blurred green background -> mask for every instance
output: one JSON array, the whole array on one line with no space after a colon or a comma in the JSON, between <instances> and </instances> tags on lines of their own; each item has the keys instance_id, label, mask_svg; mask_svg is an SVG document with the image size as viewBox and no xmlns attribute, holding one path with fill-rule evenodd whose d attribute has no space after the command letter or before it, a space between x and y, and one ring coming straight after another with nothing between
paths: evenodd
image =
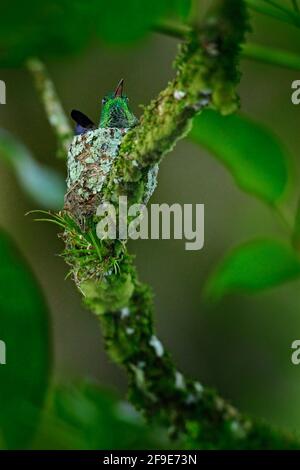
<instances>
[{"instance_id":1,"label":"blurred green background","mask_svg":"<svg viewBox=\"0 0 300 470\"><path fill-rule=\"evenodd\" d=\"M243 411L300 433L300 368L291 364L291 343L300 337L300 312L299 279L253 295L231 295L216 304L205 302L202 294L204 282L216 264L230 248L255 237L271 236L282 240L286 235L285 227L268 206L237 188L230 173L209 152L187 139L180 142L161 164L158 187L151 202L160 203L205 203L205 246L201 252L185 252L183 240L130 242L130 250L135 253L141 279L152 285L155 293L156 321L159 336L171 352L179 368L186 373L215 388ZM122 372L106 356L97 320L81 306L81 298L70 279L66 280L67 266L58 255L62 249L55 226L33 222L32 218L23 215L30 210L41 208L21 190L13 170L0 161L0 225L13 237L41 285L50 308L54 363L52 367L53 382L68 383L80 379L91 379L103 389L112 391L119 397L125 397L126 381ZM121 76L125 79L126 92L136 115L141 115L140 104L148 104L173 76L172 64L179 40L156 33L150 34L127 46L113 45L93 39L90 45L74 55L54 56L46 62L66 111L79 108L94 119L98 119L102 96L115 87ZM289 152L289 163L294 189L287 193L291 208L295 210L300 178L299 151L300 140L299 127L300 108L291 104L291 82L300 78L298 72L247 60L241 60L242 79L239 88L242 112L264 124L277 135ZM0 68L0 78L7 83L7 104L0 106L0 126L18 137L32 152L37 160L65 174L65 163L55 159L56 143L28 72L23 67ZM251 41L300 53L299 30L253 12ZM122 435L126 434L120 424L107 421L107 429L111 426ZM200 14L210 2L199 2ZM51 446L46 430L43 442ZM144 446L149 445L145 434ZM134 440L127 445L137 445Z\"/></svg>"}]
</instances>

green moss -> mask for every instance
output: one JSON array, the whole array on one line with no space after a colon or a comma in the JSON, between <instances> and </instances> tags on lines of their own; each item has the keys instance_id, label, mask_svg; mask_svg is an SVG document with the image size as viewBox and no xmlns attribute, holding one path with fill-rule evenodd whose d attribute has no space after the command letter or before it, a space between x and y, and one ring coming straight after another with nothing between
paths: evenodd
<instances>
[{"instance_id":1,"label":"green moss","mask_svg":"<svg viewBox=\"0 0 300 470\"><path fill-rule=\"evenodd\" d=\"M101 281L96 282L93 280L87 280L81 283L79 286L84 296L84 301L85 305L98 315L107 312L113 312L127 306L134 291L134 286L130 274L124 274L119 276L111 275Z\"/></svg>"}]
</instances>

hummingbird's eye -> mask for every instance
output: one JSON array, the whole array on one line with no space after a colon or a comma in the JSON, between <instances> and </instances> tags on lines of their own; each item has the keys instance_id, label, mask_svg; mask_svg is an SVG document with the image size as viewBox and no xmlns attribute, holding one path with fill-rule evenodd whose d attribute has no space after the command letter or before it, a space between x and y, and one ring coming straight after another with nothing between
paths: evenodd
<instances>
[{"instance_id":1,"label":"hummingbird's eye","mask_svg":"<svg viewBox=\"0 0 300 470\"><path fill-rule=\"evenodd\" d=\"M104 105L107 101L107 99L105 96L102 100L102 104Z\"/></svg>"}]
</instances>

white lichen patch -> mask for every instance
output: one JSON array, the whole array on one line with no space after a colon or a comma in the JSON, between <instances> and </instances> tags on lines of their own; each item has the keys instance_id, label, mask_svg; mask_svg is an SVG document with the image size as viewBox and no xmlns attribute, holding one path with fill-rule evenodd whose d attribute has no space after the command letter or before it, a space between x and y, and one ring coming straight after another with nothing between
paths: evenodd
<instances>
[{"instance_id":1,"label":"white lichen patch","mask_svg":"<svg viewBox=\"0 0 300 470\"><path fill-rule=\"evenodd\" d=\"M203 98L199 101L199 105L202 107L203 107L207 106L210 102L210 99L208 98Z\"/></svg>"},{"instance_id":2,"label":"white lichen patch","mask_svg":"<svg viewBox=\"0 0 300 470\"><path fill-rule=\"evenodd\" d=\"M233 406L229 405L228 405L226 409L226 414L228 418L235 418L237 415L237 411Z\"/></svg>"},{"instance_id":3,"label":"white lichen patch","mask_svg":"<svg viewBox=\"0 0 300 470\"><path fill-rule=\"evenodd\" d=\"M122 308L120 312L121 314L121 319L123 319L129 316L130 315L130 311L128 307L123 307L125 308Z\"/></svg>"},{"instance_id":4,"label":"white lichen patch","mask_svg":"<svg viewBox=\"0 0 300 470\"><path fill-rule=\"evenodd\" d=\"M218 397L216 397L215 402L216 409L219 411L222 411L223 410L225 406L225 402L222 398Z\"/></svg>"},{"instance_id":5,"label":"white lichen patch","mask_svg":"<svg viewBox=\"0 0 300 470\"><path fill-rule=\"evenodd\" d=\"M153 335L150 339L149 343L153 348L154 349L156 354L158 357L162 357L164 353L164 349L162 345L162 344L157 337Z\"/></svg>"},{"instance_id":6,"label":"white lichen patch","mask_svg":"<svg viewBox=\"0 0 300 470\"><path fill-rule=\"evenodd\" d=\"M145 373L143 369L143 367L142 369L139 362L138 365L132 364L130 366L135 375L135 379L137 387L148 397L151 401L156 402L158 401L157 397L150 391L149 391L147 386Z\"/></svg>"},{"instance_id":7,"label":"white lichen patch","mask_svg":"<svg viewBox=\"0 0 300 470\"><path fill-rule=\"evenodd\" d=\"M194 385L194 387L199 397L200 394L201 396L204 390L204 387L198 382L195 382Z\"/></svg>"},{"instance_id":8,"label":"white lichen patch","mask_svg":"<svg viewBox=\"0 0 300 470\"><path fill-rule=\"evenodd\" d=\"M145 382L145 378L144 371L140 368L132 364L131 367L135 375L135 378L137 386L141 389L144 388Z\"/></svg>"},{"instance_id":9,"label":"white lichen patch","mask_svg":"<svg viewBox=\"0 0 300 470\"><path fill-rule=\"evenodd\" d=\"M184 390L186 386L184 376L178 371L176 371L175 374L175 387L180 390Z\"/></svg>"},{"instance_id":10,"label":"white lichen patch","mask_svg":"<svg viewBox=\"0 0 300 470\"><path fill-rule=\"evenodd\" d=\"M106 277L110 277L113 273L114 272L112 268L111 267L108 271L104 272L103 276Z\"/></svg>"},{"instance_id":11,"label":"white lichen patch","mask_svg":"<svg viewBox=\"0 0 300 470\"><path fill-rule=\"evenodd\" d=\"M186 95L186 93L184 91L180 90L175 90L173 95L176 100L180 100L184 98Z\"/></svg>"},{"instance_id":12,"label":"white lichen patch","mask_svg":"<svg viewBox=\"0 0 300 470\"><path fill-rule=\"evenodd\" d=\"M212 91L213 92L211 88L206 88L201 90L201 95L206 96L208 96L212 95Z\"/></svg>"},{"instance_id":13,"label":"white lichen patch","mask_svg":"<svg viewBox=\"0 0 300 470\"><path fill-rule=\"evenodd\" d=\"M233 434L238 438L242 439L245 438L246 434L245 430L243 428L239 422L237 421L232 421L230 424L230 429Z\"/></svg>"},{"instance_id":14,"label":"white lichen patch","mask_svg":"<svg viewBox=\"0 0 300 470\"><path fill-rule=\"evenodd\" d=\"M204 96L192 106L197 111L198 111L206 107L210 104L211 100L211 97L209 96Z\"/></svg>"},{"instance_id":15,"label":"white lichen patch","mask_svg":"<svg viewBox=\"0 0 300 470\"><path fill-rule=\"evenodd\" d=\"M146 204L148 203L152 195L156 188L157 184L157 177L159 168L158 164L156 164L148 171L147 180L144 192L143 203Z\"/></svg>"},{"instance_id":16,"label":"white lichen patch","mask_svg":"<svg viewBox=\"0 0 300 470\"><path fill-rule=\"evenodd\" d=\"M116 404L114 408L115 411L117 416L123 420L127 421L128 422L139 424L143 423L143 421L141 416L130 403L123 401L121 401Z\"/></svg>"},{"instance_id":17,"label":"white lichen patch","mask_svg":"<svg viewBox=\"0 0 300 470\"><path fill-rule=\"evenodd\" d=\"M192 394L188 394L188 395L185 400L185 402L187 405L191 405L196 403L197 402L197 398L196 396Z\"/></svg>"}]
</instances>

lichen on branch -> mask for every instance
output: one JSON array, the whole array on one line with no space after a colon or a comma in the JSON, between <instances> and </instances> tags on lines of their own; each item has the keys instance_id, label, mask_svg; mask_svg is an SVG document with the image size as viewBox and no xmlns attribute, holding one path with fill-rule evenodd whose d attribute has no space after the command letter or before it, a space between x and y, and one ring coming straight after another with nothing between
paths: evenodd
<instances>
[{"instance_id":1,"label":"lichen on branch","mask_svg":"<svg viewBox=\"0 0 300 470\"><path fill-rule=\"evenodd\" d=\"M170 435L181 440L187 446L201 448L232 448L239 449L296 448L299 444L292 438L273 431L269 426L252 422L214 392L200 383L185 377L176 367L171 357L156 335L153 322L153 295L151 289L139 280L132 257L128 252L125 240L99 240L96 233L96 219L93 214L83 212L67 198L65 210L52 217L63 230L62 237L65 243L63 255L70 267L72 276L83 297L84 304L98 316L103 330L106 350L113 361L119 364L125 369L128 379L128 397L150 422L155 422L168 428ZM248 28L247 14L243 0L222 0L207 18L201 28L188 35L175 62L175 78L145 109L139 125L128 132L121 143L117 158L113 159L110 170L101 184L101 201L114 204L117 212L119 196L128 196L128 204L145 201L155 186L156 167L162 159L189 130L193 117L207 107L211 107L225 114L234 112L240 104L235 90L239 79L238 63L240 48ZM78 222L78 210L85 219L83 224Z\"/></svg>"},{"instance_id":2,"label":"lichen on branch","mask_svg":"<svg viewBox=\"0 0 300 470\"><path fill-rule=\"evenodd\" d=\"M65 158L72 138L73 132L59 99L53 83L49 76L43 63L38 58L29 58L26 63L27 68L34 78L35 85L40 96L40 98L44 106L49 122L55 133L58 143L58 152L57 154L59 158Z\"/></svg>"}]
</instances>

